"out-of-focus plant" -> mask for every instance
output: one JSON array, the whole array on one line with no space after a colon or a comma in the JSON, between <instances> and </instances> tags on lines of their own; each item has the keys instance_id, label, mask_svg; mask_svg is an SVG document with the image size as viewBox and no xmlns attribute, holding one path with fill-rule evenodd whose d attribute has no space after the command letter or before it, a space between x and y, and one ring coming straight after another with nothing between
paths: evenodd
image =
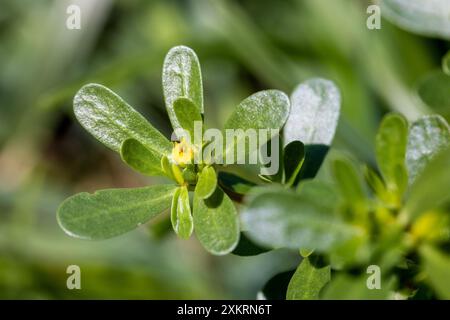
<instances>
[{"instance_id":1,"label":"out-of-focus plant","mask_svg":"<svg viewBox=\"0 0 450 320\"><path fill-rule=\"evenodd\" d=\"M300 250L303 260L289 281L277 287L289 299L308 299L321 297L326 299L417 298L450 298L450 258L448 254L450 224L448 203L450 186L449 166L450 162L450 128L445 120L439 115L424 116L408 126L407 122L400 114L388 114L382 121L376 139L376 155L379 173L366 166L364 170L365 179L371 191L366 186L357 167L347 159L336 159L332 164L334 178L332 183L315 180L303 180L295 190L263 190L255 192L242 216L248 237L257 243L270 248L287 247ZM371 264L380 268L382 285L379 289L370 290L366 285L367 269ZM273 297L274 293L267 289L266 296Z\"/></svg>"}]
</instances>

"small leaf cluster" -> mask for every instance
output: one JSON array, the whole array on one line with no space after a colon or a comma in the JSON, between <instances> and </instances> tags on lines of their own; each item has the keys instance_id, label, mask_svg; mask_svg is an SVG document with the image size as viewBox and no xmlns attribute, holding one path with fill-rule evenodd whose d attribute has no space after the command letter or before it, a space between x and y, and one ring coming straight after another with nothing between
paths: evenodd
<instances>
[{"instance_id":1,"label":"small leaf cluster","mask_svg":"<svg viewBox=\"0 0 450 320\"><path fill-rule=\"evenodd\" d=\"M184 46L177 46L169 51L164 62L162 80L166 109L175 134L175 141L170 141L141 115L114 92L99 84L87 84L78 91L74 99L74 113L81 125L94 137L106 146L120 154L122 160L134 170L148 176L162 176L172 180L174 184L157 185L139 188L101 190L91 194L83 192L66 199L58 209L57 216L60 226L71 236L88 239L107 239L132 230L169 208L173 229L181 238L188 239L194 231L205 249L214 254L221 255L231 252L237 245L240 235L239 221L235 206L229 196L219 184L217 172L220 165L214 161L214 157L208 157L198 162L194 161L196 155L208 141L198 141L193 134L195 121L203 124L204 113L202 76L199 61L193 50ZM224 129L281 129L289 116L290 106L289 98L279 90L264 90L256 93L243 100L236 108L225 124ZM194 141L186 140L180 131L189 133Z\"/></svg>"}]
</instances>

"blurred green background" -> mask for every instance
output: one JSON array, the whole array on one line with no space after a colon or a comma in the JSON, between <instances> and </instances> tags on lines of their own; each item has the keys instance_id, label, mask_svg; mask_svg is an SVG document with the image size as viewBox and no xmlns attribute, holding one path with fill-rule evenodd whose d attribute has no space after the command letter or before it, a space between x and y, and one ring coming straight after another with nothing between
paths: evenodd
<instances>
[{"instance_id":1,"label":"blurred green background","mask_svg":"<svg viewBox=\"0 0 450 320\"><path fill-rule=\"evenodd\" d=\"M55 213L60 202L73 193L107 188L145 186L157 180L144 178L121 163L120 158L90 137L73 118L72 97L83 84L97 82L110 87L141 112L159 129L169 137L170 127L162 98L161 73L164 56L172 46L183 44L192 47L198 54L203 72L206 124L219 127L240 101L257 90L275 88L290 93L298 83L308 78L319 76L334 80L341 89L343 99L342 114L334 147L370 164L374 164L373 147L374 134L382 115L389 110L401 112L411 120L431 111L420 102L414 93L417 82L432 71L440 68L441 58L449 48L449 42L417 36L404 31L382 19L382 30L367 30L366 25L368 0L243 0L239 1L207 0L102 0L66 1L0 0L0 298L155 298L166 299L255 298L257 292L272 275L292 268L299 261L295 252L278 250L255 257L214 257L204 251L194 237L188 241L178 240L173 232L163 233L166 216L126 235L108 241L91 242L69 238L57 225ZM66 268L72 264L80 265L82 290L68 290ZM66 9L72 3L81 7L81 30L68 30ZM443 114L450 114L447 110L438 110Z\"/></svg>"}]
</instances>

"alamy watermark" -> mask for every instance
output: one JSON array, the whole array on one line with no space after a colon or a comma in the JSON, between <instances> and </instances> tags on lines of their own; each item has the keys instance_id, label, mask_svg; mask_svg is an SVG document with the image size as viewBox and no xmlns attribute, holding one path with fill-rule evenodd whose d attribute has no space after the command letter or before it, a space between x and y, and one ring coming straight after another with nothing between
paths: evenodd
<instances>
[{"instance_id":1,"label":"alamy watermark","mask_svg":"<svg viewBox=\"0 0 450 320\"><path fill-rule=\"evenodd\" d=\"M73 290L76 289L80 290L81 288L81 270L79 266L77 265L69 265L66 270L66 273L69 274L69 275L66 281L66 285L69 290Z\"/></svg>"},{"instance_id":2,"label":"alamy watermark","mask_svg":"<svg viewBox=\"0 0 450 320\"><path fill-rule=\"evenodd\" d=\"M373 30L375 29L377 30L381 29L381 8L377 5L371 5L367 7L366 14L370 14L366 21L366 25L369 30Z\"/></svg>"}]
</instances>

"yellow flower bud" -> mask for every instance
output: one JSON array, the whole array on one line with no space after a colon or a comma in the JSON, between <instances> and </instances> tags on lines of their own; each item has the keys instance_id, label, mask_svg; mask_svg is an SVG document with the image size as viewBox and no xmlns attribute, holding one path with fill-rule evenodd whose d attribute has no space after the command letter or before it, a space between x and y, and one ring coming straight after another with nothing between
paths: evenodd
<instances>
[{"instance_id":1,"label":"yellow flower bud","mask_svg":"<svg viewBox=\"0 0 450 320\"><path fill-rule=\"evenodd\" d=\"M175 142L175 146L172 150L172 158L173 162L182 167L183 167L187 166L185 165L191 163L194 156L194 151L193 147L189 144L188 144L184 138L182 138L181 142Z\"/></svg>"}]
</instances>

